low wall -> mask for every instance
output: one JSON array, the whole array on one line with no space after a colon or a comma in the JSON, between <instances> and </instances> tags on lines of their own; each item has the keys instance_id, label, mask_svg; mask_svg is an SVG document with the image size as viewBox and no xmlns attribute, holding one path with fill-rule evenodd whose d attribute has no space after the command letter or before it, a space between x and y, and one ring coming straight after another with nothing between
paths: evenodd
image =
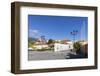
<instances>
[{"instance_id":1,"label":"low wall","mask_svg":"<svg viewBox=\"0 0 100 76\"><path fill-rule=\"evenodd\" d=\"M81 50L87 57L88 53L88 44L83 44L85 45L81 45Z\"/></svg>"},{"instance_id":2,"label":"low wall","mask_svg":"<svg viewBox=\"0 0 100 76\"><path fill-rule=\"evenodd\" d=\"M54 51L64 51L73 49L73 44L63 44L55 43L54 46Z\"/></svg>"}]
</instances>

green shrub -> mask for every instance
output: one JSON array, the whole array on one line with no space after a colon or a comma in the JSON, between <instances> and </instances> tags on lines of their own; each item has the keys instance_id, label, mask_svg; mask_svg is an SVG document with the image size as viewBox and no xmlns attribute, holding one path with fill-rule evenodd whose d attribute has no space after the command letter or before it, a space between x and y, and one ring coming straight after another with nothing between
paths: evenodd
<instances>
[{"instance_id":1,"label":"green shrub","mask_svg":"<svg viewBox=\"0 0 100 76\"><path fill-rule=\"evenodd\" d=\"M75 42L73 46L77 54L78 52L79 54L81 46L79 42Z\"/></svg>"}]
</instances>

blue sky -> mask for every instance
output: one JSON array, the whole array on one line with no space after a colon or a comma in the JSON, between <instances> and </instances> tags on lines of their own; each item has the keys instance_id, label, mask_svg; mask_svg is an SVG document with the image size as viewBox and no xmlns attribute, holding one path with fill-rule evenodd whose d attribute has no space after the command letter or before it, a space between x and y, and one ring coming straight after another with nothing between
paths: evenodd
<instances>
[{"instance_id":1,"label":"blue sky","mask_svg":"<svg viewBox=\"0 0 100 76\"><path fill-rule=\"evenodd\" d=\"M52 16L48 15L50 16L44 15L28 15L28 36L31 37L39 38L41 36L45 36L46 39L51 39L62 40L64 39L73 40L73 36L69 33L72 32L74 30L78 30L78 32L76 36L76 40L87 40L88 38L87 34L88 32L88 18L86 17L82 17L66 16Z\"/></svg>"}]
</instances>

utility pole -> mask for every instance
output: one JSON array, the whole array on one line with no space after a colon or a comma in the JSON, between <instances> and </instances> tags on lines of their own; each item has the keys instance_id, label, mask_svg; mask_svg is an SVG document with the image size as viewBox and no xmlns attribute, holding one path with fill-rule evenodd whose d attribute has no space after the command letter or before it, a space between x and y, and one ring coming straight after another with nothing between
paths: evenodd
<instances>
[{"instance_id":1,"label":"utility pole","mask_svg":"<svg viewBox=\"0 0 100 76\"><path fill-rule=\"evenodd\" d=\"M74 31L70 32L73 37L73 43L72 41L73 45L73 49L74 48L75 36L77 35L78 31L79 30L72 30ZM74 51L74 50L75 49L71 50Z\"/></svg>"},{"instance_id":2,"label":"utility pole","mask_svg":"<svg viewBox=\"0 0 100 76\"><path fill-rule=\"evenodd\" d=\"M47 43L46 42L45 36L41 36L42 45L43 44Z\"/></svg>"},{"instance_id":3,"label":"utility pole","mask_svg":"<svg viewBox=\"0 0 100 76\"><path fill-rule=\"evenodd\" d=\"M73 37L73 44L75 41L75 36L77 35L78 31L79 30L72 30L74 31L70 32Z\"/></svg>"}]
</instances>

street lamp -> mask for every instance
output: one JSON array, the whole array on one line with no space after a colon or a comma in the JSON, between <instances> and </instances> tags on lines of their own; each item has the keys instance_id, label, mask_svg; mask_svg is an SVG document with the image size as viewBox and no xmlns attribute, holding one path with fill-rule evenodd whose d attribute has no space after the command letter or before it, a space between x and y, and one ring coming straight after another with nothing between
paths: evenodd
<instances>
[{"instance_id":1,"label":"street lamp","mask_svg":"<svg viewBox=\"0 0 100 76\"><path fill-rule=\"evenodd\" d=\"M73 48L74 46L75 38L76 34L77 36L78 30L72 30L74 31L70 32L73 37Z\"/></svg>"},{"instance_id":2,"label":"street lamp","mask_svg":"<svg viewBox=\"0 0 100 76\"><path fill-rule=\"evenodd\" d=\"M72 30L74 31L70 32L73 37L73 42L75 42L75 36L77 35L78 31L79 30Z\"/></svg>"}]
</instances>

